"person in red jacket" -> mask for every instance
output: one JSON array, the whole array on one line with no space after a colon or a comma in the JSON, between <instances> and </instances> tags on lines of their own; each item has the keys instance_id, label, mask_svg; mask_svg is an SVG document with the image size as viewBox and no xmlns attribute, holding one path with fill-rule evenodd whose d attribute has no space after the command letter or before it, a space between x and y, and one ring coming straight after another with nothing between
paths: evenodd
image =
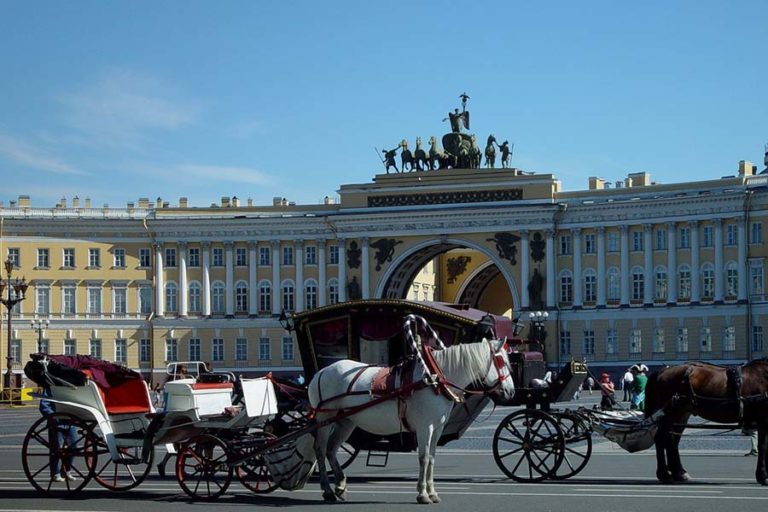
<instances>
[{"instance_id":1,"label":"person in red jacket","mask_svg":"<svg viewBox=\"0 0 768 512\"><path fill-rule=\"evenodd\" d=\"M615 403L616 403L614 395L615 391L615 385L611 380L609 374L603 373L600 379L600 388L602 397L601 400L601 410L613 410Z\"/></svg>"}]
</instances>

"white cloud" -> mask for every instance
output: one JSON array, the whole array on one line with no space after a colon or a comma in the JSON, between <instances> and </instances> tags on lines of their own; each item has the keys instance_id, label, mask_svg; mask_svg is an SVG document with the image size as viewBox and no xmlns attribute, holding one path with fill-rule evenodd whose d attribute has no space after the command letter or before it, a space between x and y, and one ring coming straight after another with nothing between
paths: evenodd
<instances>
[{"instance_id":1,"label":"white cloud","mask_svg":"<svg viewBox=\"0 0 768 512\"><path fill-rule=\"evenodd\" d=\"M83 175L87 173L69 164L60 158L47 154L45 150L37 148L19 140L0 134L0 154L13 161L26 167L57 174L74 175Z\"/></svg>"},{"instance_id":2,"label":"white cloud","mask_svg":"<svg viewBox=\"0 0 768 512\"><path fill-rule=\"evenodd\" d=\"M220 182L230 182L245 183L265 186L274 184L273 179L264 173L255 169L244 167L212 166L183 164L177 167L179 173L186 174L195 177L210 179L214 179Z\"/></svg>"}]
</instances>

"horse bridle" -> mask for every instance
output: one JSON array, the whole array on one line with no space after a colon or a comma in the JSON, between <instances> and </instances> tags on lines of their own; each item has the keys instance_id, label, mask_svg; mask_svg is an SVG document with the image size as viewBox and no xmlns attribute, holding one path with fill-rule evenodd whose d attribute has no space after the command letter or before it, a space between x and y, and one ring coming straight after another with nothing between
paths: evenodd
<instances>
[{"instance_id":1,"label":"horse bridle","mask_svg":"<svg viewBox=\"0 0 768 512\"><path fill-rule=\"evenodd\" d=\"M490 361L488 370L490 370L490 364L493 364L497 373L497 382L487 390L489 392L494 391L501 387L504 380L511 377L511 370L505 374L502 370L507 367L508 359L505 359L504 354L508 353L508 345L506 341L503 342L498 351L494 351L493 348L492 340L487 340L491 354L491 363Z\"/></svg>"}]
</instances>

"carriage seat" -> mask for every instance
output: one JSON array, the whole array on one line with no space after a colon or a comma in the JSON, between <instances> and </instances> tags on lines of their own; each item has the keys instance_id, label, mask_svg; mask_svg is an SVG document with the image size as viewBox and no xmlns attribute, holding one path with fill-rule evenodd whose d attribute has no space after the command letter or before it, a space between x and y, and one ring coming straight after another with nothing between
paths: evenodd
<instances>
[{"instance_id":1,"label":"carriage seat","mask_svg":"<svg viewBox=\"0 0 768 512\"><path fill-rule=\"evenodd\" d=\"M109 415L130 414L145 414L151 412L151 407L148 393L146 385L142 379L129 379L118 385L113 386L108 389L103 389L90 379L92 376L91 371L86 369L82 370L89 378L88 385L94 386L98 391L106 410Z\"/></svg>"},{"instance_id":2,"label":"carriage seat","mask_svg":"<svg viewBox=\"0 0 768 512\"><path fill-rule=\"evenodd\" d=\"M226 409L232 407L232 392L234 387L232 383L204 383L185 380L166 382L164 389L167 395L165 411L185 411L193 409L197 411L198 416L222 415Z\"/></svg>"}]
</instances>

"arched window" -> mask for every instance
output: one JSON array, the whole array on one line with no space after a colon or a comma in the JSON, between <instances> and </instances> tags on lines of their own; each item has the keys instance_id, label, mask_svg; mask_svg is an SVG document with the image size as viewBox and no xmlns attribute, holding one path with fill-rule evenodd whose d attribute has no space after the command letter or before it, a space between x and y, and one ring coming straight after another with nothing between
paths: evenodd
<instances>
[{"instance_id":1,"label":"arched window","mask_svg":"<svg viewBox=\"0 0 768 512\"><path fill-rule=\"evenodd\" d=\"M596 302L597 298L597 281L596 272L592 269L586 269L583 274L583 295L585 303L592 303Z\"/></svg>"},{"instance_id":2,"label":"arched window","mask_svg":"<svg viewBox=\"0 0 768 512\"><path fill-rule=\"evenodd\" d=\"M571 272L568 270L561 271L559 276L560 288L560 293L559 300L561 304L571 305L573 298L573 280Z\"/></svg>"},{"instance_id":3,"label":"arched window","mask_svg":"<svg viewBox=\"0 0 768 512\"><path fill-rule=\"evenodd\" d=\"M304 282L305 304L305 308L308 310L315 309L318 305L318 286L317 282L313 279L309 279Z\"/></svg>"},{"instance_id":4,"label":"arched window","mask_svg":"<svg viewBox=\"0 0 768 512\"><path fill-rule=\"evenodd\" d=\"M337 278L333 278L328 281L328 304L332 305L339 303L339 286Z\"/></svg>"},{"instance_id":5,"label":"arched window","mask_svg":"<svg viewBox=\"0 0 768 512\"><path fill-rule=\"evenodd\" d=\"M201 286L199 282L192 281L189 285L189 312L193 313L197 313L201 312Z\"/></svg>"},{"instance_id":6,"label":"arched window","mask_svg":"<svg viewBox=\"0 0 768 512\"><path fill-rule=\"evenodd\" d=\"M713 300L714 296L715 276L714 265L710 263L706 263L702 266L701 273L701 280L702 300Z\"/></svg>"},{"instance_id":7,"label":"arched window","mask_svg":"<svg viewBox=\"0 0 768 512\"><path fill-rule=\"evenodd\" d=\"M661 302L666 302L668 290L667 289L668 281L666 268L663 266L657 266L654 271L654 300Z\"/></svg>"},{"instance_id":8,"label":"arched window","mask_svg":"<svg viewBox=\"0 0 768 512\"><path fill-rule=\"evenodd\" d=\"M691 298L691 272L689 264L683 264L678 267L678 297L680 301L689 301Z\"/></svg>"},{"instance_id":9,"label":"arched window","mask_svg":"<svg viewBox=\"0 0 768 512\"><path fill-rule=\"evenodd\" d=\"M173 282L168 282L165 287L165 312L178 312L177 299L177 291L178 293L177 285Z\"/></svg>"},{"instance_id":10,"label":"arched window","mask_svg":"<svg viewBox=\"0 0 768 512\"><path fill-rule=\"evenodd\" d=\"M248 313L248 284L244 281L238 281L235 286L235 307L236 313Z\"/></svg>"},{"instance_id":11,"label":"arched window","mask_svg":"<svg viewBox=\"0 0 768 512\"><path fill-rule=\"evenodd\" d=\"M258 288L259 292L259 313L270 313L272 308L271 304L272 300L272 290L271 281L264 280L259 282Z\"/></svg>"},{"instance_id":12,"label":"arched window","mask_svg":"<svg viewBox=\"0 0 768 512\"><path fill-rule=\"evenodd\" d=\"M223 314L225 311L225 287L224 283L220 281L215 281L217 282L212 283L211 289L212 305L212 314Z\"/></svg>"},{"instance_id":13,"label":"arched window","mask_svg":"<svg viewBox=\"0 0 768 512\"><path fill-rule=\"evenodd\" d=\"M726 288L726 296L730 298L736 298L738 294L738 267L736 263L732 261L728 262L725 268Z\"/></svg>"},{"instance_id":14,"label":"arched window","mask_svg":"<svg viewBox=\"0 0 768 512\"><path fill-rule=\"evenodd\" d=\"M635 302L642 302L644 298L644 268L637 266L633 267L631 272L632 286L632 295L631 300Z\"/></svg>"},{"instance_id":15,"label":"arched window","mask_svg":"<svg viewBox=\"0 0 768 512\"><path fill-rule=\"evenodd\" d=\"M610 267L607 272L608 296L608 301L620 301L620 272L618 268L614 267Z\"/></svg>"},{"instance_id":16,"label":"arched window","mask_svg":"<svg viewBox=\"0 0 768 512\"><path fill-rule=\"evenodd\" d=\"M282 296L282 308L287 311L295 311L295 287L293 281L287 280L282 282L281 286Z\"/></svg>"}]
</instances>

